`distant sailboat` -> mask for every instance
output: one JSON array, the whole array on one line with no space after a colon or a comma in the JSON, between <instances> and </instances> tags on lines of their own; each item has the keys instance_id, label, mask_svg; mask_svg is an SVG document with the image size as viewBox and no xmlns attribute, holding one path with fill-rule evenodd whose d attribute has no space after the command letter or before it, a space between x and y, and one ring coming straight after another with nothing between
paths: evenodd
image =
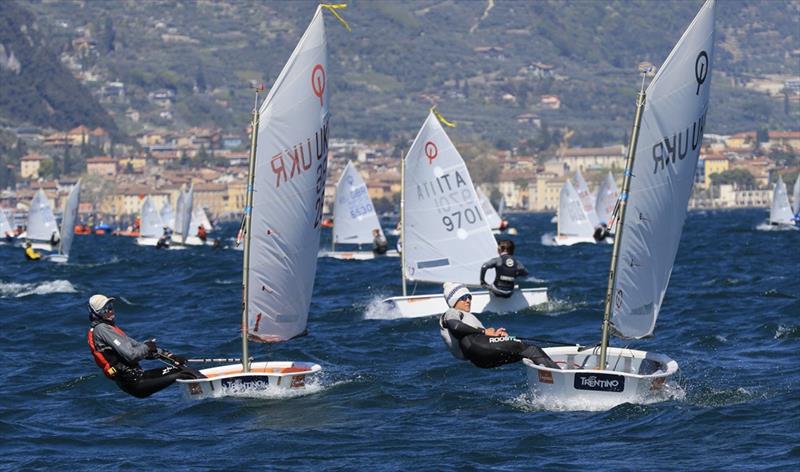
<instances>
[{"instance_id":1,"label":"distant sailboat","mask_svg":"<svg viewBox=\"0 0 800 472\"><path fill-rule=\"evenodd\" d=\"M175 212L168 199L166 199L159 212L162 224L169 229L174 231Z\"/></svg>"},{"instance_id":2,"label":"distant sailboat","mask_svg":"<svg viewBox=\"0 0 800 472\"><path fill-rule=\"evenodd\" d=\"M189 234L186 239L186 245L191 246L199 246L207 244L207 242L202 240L198 235L199 227L202 225L208 234L214 230L204 209L200 206L195 206L192 210L191 218L188 230Z\"/></svg>"},{"instance_id":3,"label":"distant sailboat","mask_svg":"<svg viewBox=\"0 0 800 472\"><path fill-rule=\"evenodd\" d=\"M495 209L489 199L479 187L476 187L476 190L480 205L483 210L490 228L493 230L500 230L502 221L501 217Z\"/></svg>"},{"instance_id":4,"label":"distant sailboat","mask_svg":"<svg viewBox=\"0 0 800 472\"><path fill-rule=\"evenodd\" d=\"M617 218L615 239L606 298L600 351L573 346L544 349L563 368L552 369L524 360L528 375L528 384L535 397L577 409L593 409L610 408L625 402L636 403L662 399L664 382L678 370L677 362L664 355L627 348L608 347L608 335L614 334L622 338L639 339L652 335L674 264L693 184L708 107L714 49L714 28L715 0L708 0L701 9L645 91L644 80L639 94Z\"/></svg>"},{"instance_id":5,"label":"distant sailboat","mask_svg":"<svg viewBox=\"0 0 800 472\"><path fill-rule=\"evenodd\" d=\"M80 179L71 190L67 199L62 217L61 229L60 233L61 237L58 247L58 253L50 256L47 259L53 262L65 263L69 260L69 256L75 233L74 231L76 223L78 219L78 213L80 202Z\"/></svg>"},{"instance_id":6,"label":"distant sailboat","mask_svg":"<svg viewBox=\"0 0 800 472\"><path fill-rule=\"evenodd\" d=\"M286 341L305 334L316 270L317 256L315 249L319 247L320 227L327 169L329 116L326 39L322 6L319 6L311 22L263 103L258 108L258 95L253 115L251 151L242 235L244 243L243 266L242 354L241 363L201 370L207 379L179 381L187 397L195 399L220 396L258 394L270 389L290 389L304 387L306 377L321 371L320 365L307 362L250 362L248 339L261 342Z\"/></svg>"},{"instance_id":7,"label":"distant sailboat","mask_svg":"<svg viewBox=\"0 0 800 472\"><path fill-rule=\"evenodd\" d=\"M593 229L599 224L599 220L595 205L596 200L592 195L586 182L580 170L576 170L574 177L575 181L574 187L583 206L583 209L588 218Z\"/></svg>"},{"instance_id":8,"label":"distant sailboat","mask_svg":"<svg viewBox=\"0 0 800 472\"><path fill-rule=\"evenodd\" d=\"M184 246L191 245L186 242L191 234L190 224L193 205L193 186L186 192L181 192L178 198L176 209L175 218L174 231L171 238L172 243L176 243Z\"/></svg>"},{"instance_id":9,"label":"distant sailboat","mask_svg":"<svg viewBox=\"0 0 800 472\"><path fill-rule=\"evenodd\" d=\"M793 189L793 196L792 207L796 220L800 221L800 173L796 178L795 183Z\"/></svg>"},{"instance_id":10,"label":"distant sailboat","mask_svg":"<svg viewBox=\"0 0 800 472\"><path fill-rule=\"evenodd\" d=\"M140 234L136 241L138 245L145 246L156 246L159 240L164 233L164 224L151 196L147 196L143 202L140 215Z\"/></svg>"},{"instance_id":11,"label":"distant sailboat","mask_svg":"<svg viewBox=\"0 0 800 472\"><path fill-rule=\"evenodd\" d=\"M30 206L26 231L21 237L30 241L34 249L49 251L56 250L50 242L53 235L60 239L56 220L47 198L43 190L39 189L32 200Z\"/></svg>"},{"instance_id":12,"label":"distant sailboat","mask_svg":"<svg viewBox=\"0 0 800 472\"><path fill-rule=\"evenodd\" d=\"M611 172L609 172L601 184L598 193L595 207L599 218L599 223L609 225L611 224L612 214L619 196L619 192Z\"/></svg>"},{"instance_id":13,"label":"distant sailboat","mask_svg":"<svg viewBox=\"0 0 800 472\"><path fill-rule=\"evenodd\" d=\"M14 230L11 226L7 217L4 209L0 207L0 244L4 244L10 237L12 241L17 238L13 237Z\"/></svg>"},{"instance_id":14,"label":"distant sailboat","mask_svg":"<svg viewBox=\"0 0 800 472\"><path fill-rule=\"evenodd\" d=\"M768 230L775 229L797 229L796 222L789 200L786 186L779 174L774 189L768 224L760 226L759 229L764 229Z\"/></svg>"},{"instance_id":15,"label":"distant sailboat","mask_svg":"<svg viewBox=\"0 0 800 472\"><path fill-rule=\"evenodd\" d=\"M406 281L438 283L457 282L478 287L481 265L497 255L497 246L464 161L434 114L430 112L402 163L401 223L403 295L384 299L394 317L405 318L442 314L448 308L440 289L435 294L406 296ZM547 302L547 288L516 290L512 298L502 299L484 291L472 292L472 312L514 312Z\"/></svg>"},{"instance_id":16,"label":"distant sailboat","mask_svg":"<svg viewBox=\"0 0 800 472\"><path fill-rule=\"evenodd\" d=\"M559 197L559 205L556 217L557 229L556 235L553 239L553 244L560 246L569 246L582 243L596 244L599 241L595 239L594 235L596 228L591 222L591 218L585 211L586 206L580 197L578 192L569 179L567 179L562 187ZM611 242L608 238L604 238L606 242ZM593 205L592 212L594 212Z\"/></svg>"},{"instance_id":17,"label":"distant sailboat","mask_svg":"<svg viewBox=\"0 0 800 472\"><path fill-rule=\"evenodd\" d=\"M374 259L377 255L371 250L367 251L359 250L344 250L336 251L336 244L360 245L365 244L372 246L374 239L372 232L377 229L383 236L383 232L365 183L353 162L349 160L337 183L333 217L332 244L331 251L320 251L320 257L328 257L345 260L363 260ZM387 251L386 256L399 257L397 250Z\"/></svg>"}]
</instances>

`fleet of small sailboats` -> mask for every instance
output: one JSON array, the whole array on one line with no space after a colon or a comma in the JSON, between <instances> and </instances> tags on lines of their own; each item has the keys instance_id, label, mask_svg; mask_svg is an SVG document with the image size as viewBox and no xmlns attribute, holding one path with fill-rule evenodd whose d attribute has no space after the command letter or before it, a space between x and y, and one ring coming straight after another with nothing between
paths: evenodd
<instances>
[{"instance_id":1,"label":"fleet of small sailboats","mask_svg":"<svg viewBox=\"0 0 800 472\"><path fill-rule=\"evenodd\" d=\"M667 380L678 370L677 362L662 354L607 346L610 333L625 339L640 339L652 335L671 274L694 180L708 108L714 50L714 34L715 0L709 0L702 7L645 91L644 82L647 70L643 70L642 90L639 94L617 218L614 244L605 307L601 344L597 349L572 346L544 349L563 368L554 370L524 359L530 389L536 397L579 408L608 408L625 402L640 403L658 395Z\"/></svg>"}]
</instances>

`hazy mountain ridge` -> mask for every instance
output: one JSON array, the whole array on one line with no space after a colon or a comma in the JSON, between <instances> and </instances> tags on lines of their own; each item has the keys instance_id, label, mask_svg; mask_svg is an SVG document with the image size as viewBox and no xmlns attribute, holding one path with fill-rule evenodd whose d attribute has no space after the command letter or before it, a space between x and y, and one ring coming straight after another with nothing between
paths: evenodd
<instances>
[{"instance_id":1,"label":"hazy mountain ridge","mask_svg":"<svg viewBox=\"0 0 800 472\"><path fill-rule=\"evenodd\" d=\"M354 29L350 34L326 13L334 126L339 136L385 139L413 136L432 101L438 102L445 115L462 123L456 131L466 137L508 142L536 134L529 126L516 124L516 115L538 114L546 126L575 128L575 143L598 144L621 139L630 126L633 98L637 85L636 64L644 59L660 64L703 2L699 1L669 2L647 0L595 2L553 0L532 2L498 2L486 13L487 2L419 1L410 3L353 1L342 14ZM252 97L246 86L248 78L273 83L316 8L314 2L181 2L120 0L112 2L34 1L25 5L35 11L52 46L67 50L77 27L86 26L97 38L109 22L113 25L112 48L103 48L94 65L108 80L122 80L130 90L131 106L147 108L146 94L162 87L176 92L173 127L207 124L240 129L245 125ZM790 127L797 119L765 95L741 87L740 81L754 75L799 73L800 1L718 1L718 39L710 132L729 132L757 126ZM553 66L553 77L535 78L521 71L535 62ZM558 95L562 108L550 111L539 104L540 96Z\"/></svg>"}]
</instances>

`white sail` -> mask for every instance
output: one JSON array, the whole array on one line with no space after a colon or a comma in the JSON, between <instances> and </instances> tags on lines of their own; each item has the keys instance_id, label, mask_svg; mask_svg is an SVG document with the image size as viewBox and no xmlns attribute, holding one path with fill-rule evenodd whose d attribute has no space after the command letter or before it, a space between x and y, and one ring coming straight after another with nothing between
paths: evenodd
<instances>
[{"instance_id":1,"label":"white sail","mask_svg":"<svg viewBox=\"0 0 800 472\"><path fill-rule=\"evenodd\" d=\"M609 172L599 188L596 203L596 210L600 223L609 224L619 193L617 186L611 173Z\"/></svg>"},{"instance_id":2,"label":"white sail","mask_svg":"<svg viewBox=\"0 0 800 472\"><path fill-rule=\"evenodd\" d=\"M260 108L255 167L248 278L249 333L252 339L269 342L289 339L305 332L315 276L327 169L329 88L325 29L322 11L319 6L311 22Z\"/></svg>"},{"instance_id":3,"label":"white sail","mask_svg":"<svg viewBox=\"0 0 800 472\"><path fill-rule=\"evenodd\" d=\"M74 236L74 228L78 218L78 213L80 201L80 179L70 192L67 200L62 218L61 229L61 238L59 250L59 254L69 256L70 251Z\"/></svg>"},{"instance_id":4,"label":"white sail","mask_svg":"<svg viewBox=\"0 0 800 472\"><path fill-rule=\"evenodd\" d=\"M595 201L583 176L579 169L575 173L575 182L574 187L583 205L583 209L593 228L597 226L599 222L598 215L595 209Z\"/></svg>"},{"instance_id":5,"label":"white sail","mask_svg":"<svg viewBox=\"0 0 800 472\"><path fill-rule=\"evenodd\" d=\"M162 226L166 226L173 231L174 229L175 212L172 207L168 200L166 200L163 205L159 213L161 218Z\"/></svg>"},{"instance_id":6,"label":"white sail","mask_svg":"<svg viewBox=\"0 0 800 472\"><path fill-rule=\"evenodd\" d=\"M476 188L476 190L480 205L486 215L487 221L491 229L499 229L501 225L501 218L498 213L494 208L491 203L489 199L480 188Z\"/></svg>"},{"instance_id":7,"label":"white sail","mask_svg":"<svg viewBox=\"0 0 800 472\"><path fill-rule=\"evenodd\" d=\"M501 195L500 203L499 201L497 212L502 221L502 219L504 212L506 203L505 201L505 197Z\"/></svg>"},{"instance_id":8,"label":"white sail","mask_svg":"<svg viewBox=\"0 0 800 472\"><path fill-rule=\"evenodd\" d=\"M173 230L176 238L181 234L181 230L183 227L183 220L185 213L185 202L185 195L183 191L179 191L175 211L173 223Z\"/></svg>"},{"instance_id":9,"label":"white sail","mask_svg":"<svg viewBox=\"0 0 800 472\"><path fill-rule=\"evenodd\" d=\"M0 208L0 238L5 238L7 234L12 236L13 230L11 226L3 208Z\"/></svg>"},{"instance_id":10,"label":"white sail","mask_svg":"<svg viewBox=\"0 0 800 472\"><path fill-rule=\"evenodd\" d=\"M430 113L422 127L404 160L405 172L405 196L403 222L404 228L405 275L410 280L434 282L459 282L478 286L481 265L492 257L497 257L496 245L465 163L433 113Z\"/></svg>"},{"instance_id":11,"label":"white sail","mask_svg":"<svg viewBox=\"0 0 800 472\"><path fill-rule=\"evenodd\" d=\"M640 338L652 334L670 277L681 235L700 151L708 106L714 50L714 29L715 1L706 2L668 57L648 87L631 179L613 292L611 321L614 334L627 338Z\"/></svg>"},{"instance_id":12,"label":"white sail","mask_svg":"<svg viewBox=\"0 0 800 472\"><path fill-rule=\"evenodd\" d=\"M185 243L187 238L195 234L195 232L191 227L191 217L193 209L193 186L191 186L188 192L184 193L183 206L181 218L181 223L180 227L176 222L176 230L179 230L182 242Z\"/></svg>"},{"instance_id":13,"label":"white sail","mask_svg":"<svg viewBox=\"0 0 800 472\"><path fill-rule=\"evenodd\" d=\"M800 174L797 175L793 189L793 213L796 215L800 215Z\"/></svg>"},{"instance_id":14,"label":"white sail","mask_svg":"<svg viewBox=\"0 0 800 472\"><path fill-rule=\"evenodd\" d=\"M190 225L189 230L192 235L196 234L199 227L202 225L207 232L212 232L213 228L207 215L204 208L200 206L195 206L192 212Z\"/></svg>"},{"instance_id":15,"label":"white sail","mask_svg":"<svg viewBox=\"0 0 800 472\"><path fill-rule=\"evenodd\" d=\"M336 186L336 198L334 208L333 242L337 244L361 244L372 243L374 238L372 234L372 230L377 229L383 234L381 227L367 188L361 176L352 161L349 161L344 170Z\"/></svg>"},{"instance_id":16,"label":"white sail","mask_svg":"<svg viewBox=\"0 0 800 472\"><path fill-rule=\"evenodd\" d=\"M32 200L30 206L27 225L27 239L38 241L49 241L54 232L58 235L58 229L56 221L46 196L43 190L39 189Z\"/></svg>"},{"instance_id":17,"label":"white sail","mask_svg":"<svg viewBox=\"0 0 800 472\"><path fill-rule=\"evenodd\" d=\"M580 237L584 237L589 238L593 237L594 227L590 221L584 209L584 206L577 191L568 178L562 187L560 192L559 205L557 216L557 236Z\"/></svg>"},{"instance_id":18,"label":"white sail","mask_svg":"<svg viewBox=\"0 0 800 472\"><path fill-rule=\"evenodd\" d=\"M775 185L769 219L770 223L791 225L794 224L793 215L789 202L786 186L779 174L778 179Z\"/></svg>"},{"instance_id":19,"label":"white sail","mask_svg":"<svg viewBox=\"0 0 800 472\"><path fill-rule=\"evenodd\" d=\"M157 210L150 196L147 196L143 202L141 210L140 227L140 238L158 238L162 237L164 224L162 223L161 216Z\"/></svg>"}]
</instances>

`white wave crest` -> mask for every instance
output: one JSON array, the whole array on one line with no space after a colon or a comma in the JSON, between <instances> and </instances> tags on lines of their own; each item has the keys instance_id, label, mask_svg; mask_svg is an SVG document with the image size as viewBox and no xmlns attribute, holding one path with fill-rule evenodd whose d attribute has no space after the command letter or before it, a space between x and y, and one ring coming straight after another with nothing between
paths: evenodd
<instances>
[{"instance_id":1,"label":"white wave crest","mask_svg":"<svg viewBox=\"0 0 800 472\"><path fill-rule=\"evenodd\" d=\"M247 383L235 382L223 387L217 397L249 398L250 399L287 399L305 396L321 392L334 386L340 382L327 383L321 378L315 376L305 381L305 386L298 388L289 388L270 385L260 381Z\"/></svg>"},{"instance_id":2,"label":"white wave crest","mask_svg":"<svg viewBox=\"0 0 800 472\"><path fill-rule=\"evenodd\" d=\"M555 246L555 233L544 233L541 237L541 244L545 246Z\"/></svg>"},{"instance_id":3,"label":"white wave crest","mask_svg":"<svg viewBox=\"0 0 800 472\"><path fill-rule=\"evenodd\" d=\"M389 304L383 302L383 298L376 294L369 302L364 312L364 319L373 320L380 320L397 319L399 315L396 308Z\"/></svg>"},{"instance_id":4,"label":"white wave crest","mask_svg":"<svg viewBox=\"0 0 800 472\"><path fill-rule=\"evenodd\" d=\"M584 400L573 400L549 396L537 396L529 391L507 401L513 407L525 411L606 411L618 406L602 401L595 402ZM675 381L668 381L658 391L651 391L635 400L632 404L645 405L671 400L682 401L686 398L686 391Z\"/></svg>"},{"instance_id":5,"label":"white wave crest","mask_svg":"<svg viewBox=\"0 0 800 472\"><path fill-rule=\"evenodd\" d=\"M18 298L33 295L45 295L55 293L76 293L77 291L73 285L67 280L55 280L38 283L29 283L25 284L13 283L4 283L0 282L0 298Z\"/></svg>"}]
</instances>

